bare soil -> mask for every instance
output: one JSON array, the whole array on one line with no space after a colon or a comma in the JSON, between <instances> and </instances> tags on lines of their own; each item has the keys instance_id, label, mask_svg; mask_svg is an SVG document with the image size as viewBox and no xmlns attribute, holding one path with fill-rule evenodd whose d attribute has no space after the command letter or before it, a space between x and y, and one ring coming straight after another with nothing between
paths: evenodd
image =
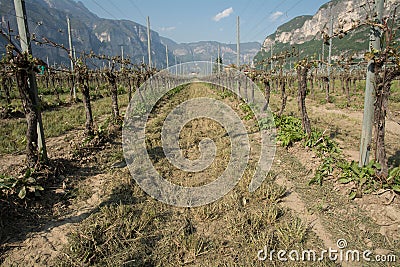
<instances>
[{"instance_id":1,"label":"bare soil","mask_svg":"<svg viewBox=\"0 0 400 267\"><path fill-rule=\"evenodd\" d=\"M305 239L299 243L303 248L312 249L337 248L337 239L346 239L349 249L371 250L376 254L395 254L400 262L400 197L389 191L381 191L352 201L347 198L348 185L337 184L335 176L320 186L309 186L308 184L320 162L313 152L298 144L288 149L278 147L272 169L262 187L252 195L246 190L252 172L251 167L235 190L220 200L205 207L193 209L178 209L161 204L146 195L134 184L127 169L123 164L121 142L118 136L104 143L80 150L77 145L82 136L82 129L77 129L61 136L48 139L48 150L52 160L65 162L66 170L55 178L54 187L48 189L42 199L34 200L37 206L46 206L40 213L32 206L28 207L29 211L14 218L2 218L1 222L9 232L0 234L3 253L0 258L1 266L53 266L68 262L78 265L83 263L69 258L68 250L73 241L69 236L71 232L84 237L85 222L93 222L103 207L108 207L110 202L122 205L126 199L114 199L116 190L129 187L141 200L127 201L133 208L155 213L151 223L157 227L146 232L143 227L137 238L157 236L157 245L146 247L155 249L150 254L156 259L152 264L163 262L163 266L185 265L194 266L269 266L269 262L257 261L257 251L276 237L272 232L285 227L298 218L306 225L307 234ZM324 130L339 143L349 160L357 160L357 150L362 114L345 110L337 110L330 107L314 105L308 100L309 113L314 126ZM194 141L203 138L203 134L195 136L191 134L201 129L221 135L219 126L207 121L199 121L189 125L182 135L182 146L188 157L197 158L197 149ZM400 150L398 139L400 126L390 120L387 125L389 155L394 158ZM23 155L8 155L0 158L0 172L16 172L23 161ZM172 174L163 160L156 162L160 171L170 175L172 181L186 183L192 179L177 171ZM180 97L207 95L216 95L213 90L192 84ZM220 172L226 162L221 159L200 183L209 182L208 178ZM291 263L273 262L274 266L316 266L315 263ZM279 216L269 221L265 219L276 203L279 208ZM354 263L337 263L322 262L320 266L361 266ZM286 187L284 194L271 202L271 195L280 187ZM296 99L288 100L288 112L296 112ZM223 149L230 144L222 139L218 146ZM128 266L146 266L132 261L124 263ZM367 266L392 266L386 264L372 263ZM160 135L155 130L149 138L156 138ZM251 140L256 143L259 137L252 135ZM278 247L284 243L278 235ZM33 221L29 221L30 214L36 214ZM23 234L18 234L17 228L22 229ZM192 240L198 242L192 246ZM43 203L52 203L47 206Z\"/></svg>"}]
</instances>

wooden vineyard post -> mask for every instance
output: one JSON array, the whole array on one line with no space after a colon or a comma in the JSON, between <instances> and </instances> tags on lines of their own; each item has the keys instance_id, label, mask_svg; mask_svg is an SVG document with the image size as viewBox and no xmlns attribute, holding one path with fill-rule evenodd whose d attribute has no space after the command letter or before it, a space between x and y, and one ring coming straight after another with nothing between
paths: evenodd
<instances>
[{"instance_id":1,"label":"wooden vineyard post","mask_svg":"<svg viewBox=\"0 0 400 267\"><path fill-rule=\"evenodd\" d=\"M363 119L361 140L360 149L360 158L359 165L360 167L365 166L369 163L369 159L371 147L372 135L372 131L374 119L375 86L374 82L375 80L375 64L374 59L370 59L368 63L367 72L366 85L364 105L364 110ZM371 27L370 48L374 49L379 51L381 47L381 30L377 27ZM375 0L375 6L377 13L377 20L381 21L383 16L384 0Z\"/></svg>"},{"instance_id":2,"label":"wooden vineyard post","mask_svg":"<svg viewBox=\"0 0 400 267\"><path fill-rule=\"evenodd\" d=\"M73 99L73 101L76 101L76 90L74 80L75 80L73 75L74 71L74 61L72 40L71 29L70 19L71 18L67 17L68 39L69 45L69 53L71 68L71 72L72 74L71 79L72 83L71 87L72 93L71 95Z\"/></svg>"},{"instance_id":3,"label":"wooden vineyard post","mask_svg":"<svg viewBox=\"0 0 400 267\"><path fill-rule=\"evenodd\" d=\"M47 152L45 143L45 139L39 102L35 75L32 69L27 72L27 81L20 81L20 85L25 87L30 92L25 92L28 102L31 102L30 115L26 114L28 126L27 135L27 150L34 150L37 144L37 149L43 161L47 161ZM32 54L31 49L30 39L25 6L25 0L14 0L15 11L17 20L19 34L22 51L28 57ZM28 165L34 165L32 161L36 156L32 158L28 156ZM35 144L29 144L29 141L38 142ZM37 138L37 140L30 140L32 136ZM36 122L37 126L29 125ZM24 74L19 78L25 79ZM27 151L30 155L34 151ZM32 129L32 127L36 127L38 129Z\"/></svg>"}]
</instances>

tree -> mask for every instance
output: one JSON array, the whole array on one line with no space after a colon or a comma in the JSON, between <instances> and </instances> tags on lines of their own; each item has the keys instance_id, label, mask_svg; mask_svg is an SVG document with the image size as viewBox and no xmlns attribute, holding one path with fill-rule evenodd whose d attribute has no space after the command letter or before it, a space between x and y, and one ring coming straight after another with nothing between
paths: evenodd
<instances>
[{"instance_id":1,"label":"tree","mask_svg":"<svg viewBox=\"0 0 400 267\"><path fill-rule=\"evenodd\" d=\"M302 123L303 129L306 133L308 135L312 134L311 133L311 126L309 118L307 113L305 99L306 99L307 89L307 76L310 69L312 65L308 60L304 59L297 64L295 68L296 68L298 80L298 101L299 109L301 113L302 117Z\"/></svg>"},{"instance_id":2,"label":"tree","mask_svg":"<svg viewBox=\"0 0 400 267\"><path fill-rule=\"evenodd\" d=\"M27 123L26 142L26 156L27 166L31 168L35 166L39 162L41 153L38 149L38 136L37 127L39 112L40 112L36 98L30 83L30 76L33 71L37 71L36 62L37 60L34 58L27 52L22 53L11 44L6 45L6 62L11 65L11 67L15 75L18 90L20 94Z\"/></svg>"},{"instance_id":3,"label":"tree","mask_svg":"<svg viewBox=\"0 0 400 267\"><path fill-rule=\"evenodd\" d=\"M112 67L111 69L107 69L104 74L110 86L111 97L112 103L112 114L114 122L120 120L119 110L118 103L118 94L117 81L117 77L115 73L114 72L114 62L112 63Z\"/></svg>"},{"instance_id":4,"label":"tree","mask_svg":"<svg viewBox=\"0 0 400 267\"><path fill-rule=\"evenodd\" d=\"M90 95L88 81L89 77L88 68L85 63L81 60L77 60L74 64L74 69L77 85L82 94L85 111L86 120L85 125L85 135L88 136L92 136L94 132L93 131L93 118L90 99Z\"/></svg>"}]
</instances>

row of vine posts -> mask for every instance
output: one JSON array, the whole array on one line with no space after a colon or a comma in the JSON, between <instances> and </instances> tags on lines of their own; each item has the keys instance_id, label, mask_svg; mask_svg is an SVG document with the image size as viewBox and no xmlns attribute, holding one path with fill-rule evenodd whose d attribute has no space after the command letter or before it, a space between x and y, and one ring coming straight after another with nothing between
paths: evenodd
<instances>
[{"instance_id":1,"label":"row of vine posts","mask_svg":"<svg viewBox=\"0 0 400 267\"><path fill-rule=\"evenodd\" d=\"M101 78L108 83L111 97L113 122L122 125L122 119L119 111L118 102L118 87L117 82L122 80L127 81L129 92L129 101L134 91L147 79L155 73L155 69L148 68L144 64L140 66L135 65L130 62L129 58L122 60L121 57L110 57L102 55L96 55L92 52L88 53L81 53L80 57L76 59L71 57L68 49L46 38L40 40L27 38L27 43L35 42L38 45L45 45L56 49L60 49L64 50L73 62L73 71L66 69L53 69L49 66L46 66L47 71L43 73L38 80L47 88L52 87L58 102L60 102L59 94L56 84L62 88L65 79L67 82L67 86L71 88L75 87L81 92L85 113L86 120L85 125L85 135L90 136L94 135L92 107L90 92L90 83L97 83L97 89ZM37 79L36 74L40 71L39 66L48 65L42 61L33 57L30 48L22 52L14 42L10 33L6 33L1 30L0 34L7 42L5 55L1 61L2 83L2 89L5 93L7 103L11 104L10 92L13 85L13 78L15 78L17 88L22 101L25 117L27 122L26 143L26 167L32 168L46 162L47 156L44 136L39 139L39 132L38 121L41 117L41 104L38 98L36 85ZM90 69L86 61L94 59L110 62L109 67L101 70ZM76 102L71 93L70 102ZM115 69L117 64L121 66L119 70ZM16 39L21 39L21 36L16 36ZM41 147L37 145L42 142ZM26 15L21 17L26 19Z\"/></svg>"},{"instance_id":2,"label":"row of vine posts","mask_svg":"<svg viewBox=\"0 0 400 267\"><path fill-rule=\"evenodd\" d=\"M396 31L400 30L396 27L397 13L400 5L396 4L388 16L381 19L373 7L369 6L368 17L363 21L351 21L351 24L346 31L343 24L331 37L322 31L323 41L329 44L329 40L337 37L341 39L349 33L363 27L370 27L373 35L381 41L381 45L378 49L371 47L370 51L366 53L363 61L356 61L353 56L343 55L334 63L330 65L323 61L312 58L299 58L299 53L293 46L292 51L285 50L281 53L257 63L258 69L265 69L253 75L253 79L258 80L264 87L266 98L266 105L268 105L272 85L281 91L282 106L278 114L282 115L286 105L286 84L289 83L292 89L294 77L297 77L298 90L297 94L298 102L298 108L300 112L304 131L309 135L311 134L311 127L307 112L305 100L308 90L308 85L310 84L310 93L313 98L316 83L320 83L320 90L325 91L326 102L330 102L330 92L335 90L335 79L339 78L342 89L347 99L347 106L350 106L350 88L352 84L357 91L357 81L365 80L365 72L368 62L372 61L374 77L373 84L374 88L373 103L374 149L375 153L374 157L376 162L381 165L381 177L388 177L388 166L385 147L385 123L388 107L388 101L392 83L395 79L400 77L400 55L399 46L396 42ZM282 75L283 66L294 57L297 62L294 67L295 73L291 70ZM321 70L324 65L331 67L336 67L337 73L328 76ZM375 8L382 4L382 0L375 0ZM362 162L360 159L360 166L368 165L368 160ZM275 67L270 71L271 62L275 62ZM369 144L368 149L373 148Z\"/></svg>"},{"instance_id":3,"label":"row of vine posts","mask_svg":"<svg viewBox=\"0 0 400 267\"><path fill-rule=\"evenodd\" d=\"M294 48L258 63L258 67L266 68L264 71L249 71L249 77L263 86L266 99L264 109L268 107L272 88L278 88L281 93L281 105L278 115L281 116L284 112L288 95L287 88L293 88L296 78L298 87L297 92L298 104L304 130L309 136L311 132L311 125L308 117L305 99L308 93L308 85L310 85L310 93L313 98L315 90L325 91L326 101L330 101L330 92L335 90L335 78L340 80L342 90L347 99L347 105L350 105L350 86L357 90L357 83L364 79L363 71L368 61L374 61L375 85L374 117L375 141L375 160L382 165L382 175L387 175L387 161L384 141L385 137L385 122L388 100L392 81L400 76L399 48L396 44L396 29L395 25L398 6L396 5L388 17L380 20L372 9L368 18L364 21L352 21L348 30L344 31L343 27L330 37L323 33L323 43L332 38L341 38L350 32L363 27L370 27L375 31L379 31L382 41L381 49L371 49L365 56L365 61L358 62L351 56L342 55L337 62L331 65L323 61L312 58L300 58L298 50ZM118 100L118 81L125 81L130 100L134 90L138 90L141 84L155 73L155 69L148 68L144 65L139 66L131 63L129 58L113 57L82 52L78 59L73 58L67 48L45 38L41 40L31 40L38 44L64 50L73 62L73 72L66 69L53 69L47 65L48 71L39 79L46 88L53 88L55 97L59 100L59 93L56 85L63 86L63 81L67 80L67 85L71 90L75 86L81 93L86 116L85 134L89 136L94 134L92 110L91 106L90 85L95 85L96 91L100 84L107 82L111 97L113 122L117 123L121 122ZM27 145L26 149L27 165L31 167L37 164L44 152L38 149L38 141L37 121L40 116L40 108L29 81L29 76L33 73L38 71L37 66L45 64L43 61L33 58L30 53L20 51L13 42L10 34L0 33L8 42L6 55L2 60L2 86L7 103L11 103L10 96L10 89L12 85L12 77L14 77L23 103L24 111L27 122ZM101 70L88 67L87 60L109 61L108 67ZM336 67L329 77L324 73L320 71L324 64L328 67ZM248 97L247 84L239 85L245 89L245 98L254 97L253 87ZM294 68L288 71L284 66L295 59ZM225 82L227 87L230 80L228 75ZM274 69L267 71L274 61ZM71 97L71 102L76 100Z\"/></svg>"}]
</instances>

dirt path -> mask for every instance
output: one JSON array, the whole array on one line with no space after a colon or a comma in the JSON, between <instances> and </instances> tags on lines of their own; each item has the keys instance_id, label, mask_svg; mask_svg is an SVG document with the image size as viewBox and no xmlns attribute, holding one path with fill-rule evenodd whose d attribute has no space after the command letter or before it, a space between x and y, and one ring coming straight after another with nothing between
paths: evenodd
<instances>
[{"instance_id":1,"label":"dirt path","mask_svg":"<svg viewBox=\"0 0 400 267\"><path fill-rule=\"evenodd\" d=\"M326 231L322 223L320 218L314 213L314 214L309 213L306 204L302 200L300 196L296 191L295 185L284 177L284 176L280 176L274 181L279 185L288 187L288 194L282 201L281 205L284 207L294 211L296 215L304 222L308 225L310 230L316 233L316 234L323 242L325 248L336 248L337 245L333 238L331 234ZM344 261L341 266L351 266Z\"/></svg>"},{"instance_id":2,"label":"dirt path","mask_svg":"<svg viewBox=\"0 0 400 267\"><path fill-rule=\"evenodd\" d=\"M387 204L392 195L389 191L381 194L376 194L366 195L353 201L347 198L349 187L345 185L338 184L333 176L330 181L325 181L322 186L309 186L308 182L312 178L319 163L319 159L313 155L312 151L305 150L302 146L297 145L286 151L282 151L281 155L281 159L285 159L292 168L286 176L293 189L296 194L295 198L299 197L305 206L306 211L302 208L298 208L298 205L292 205L292 209L299 210L301 219L303 217L309 220L315 218L317 227L316 232L323 236L327 233L327 238L328 244L334 242L334 248L337 248L336 241L340 239L345 239L351 249L365 250L367 249L373 251L375 255L385 253L387 254L394 253L399 257L397 247L400 242L398 216L400 216L400 201L396 197L388 206ZM348 266L357 266L353 263Z\"/></svg>"},{"instance_id":3,"label":"dirt path","mask_svg":"<svg viewBox=\"0 0 400 267\"><path fill-rule=\"evenodd\" d=\"M376 254L398 253L399 242L400 202L398 197L393 199L389 192L368 196L352 201L348 200L345 194L347 188L337 184L333 178L320 186L308 186L308 181L312 178L320 160L310 151L298 144L289 149L278 148L271 172L275 174L272 183L277 186L286 186L287 190L281 198L279 212L274 218L270 213L272 209L268 194L277 194L266 184L253 194L249 193L247 189L250 177L248 172L235 189L220 200L205 207L190 209L177 209L155 201L148 196L144 196L142 201L128 203L140 215L131 215L134 220L127 223L142 225L138 233L140 237L128 238L134 242L147 236L158 239L145 248L146 254L152 253L166 265L178 264L176 260L182 260L181 265L198 266L235 265L268 266L269 262L260 262L256 260L257 251L265 245L271 237L269 233L275 229L280 229L295 218L300 218L308 227L306 239L300 242L305 249L337 249L337 240L346 239L349 249L370 249ZM60 258L69 258L62 253L66 245L71 245L67 239L67 234L73 230L85 238L85 232L79 229L90 215L101 214L101 207L110 196L112 191L120 185L113 183L115 176L111 171L110 164L122 155L120 143L104 147L104 151L93 156L81 158L82 168L69 175L78 181L76 188L83 191L84 198L79 198L72 202L63 214L48 222L37 232L29 234L24 241L7 245L15 247L8 251L3 266L10 266L16 264L27 266L51 266ZM349 113L318 107L311 107L311 116L325 117L330 114L329 120L335 125L341 125L341 118L345 118L347 125L353 123L358 124L361 117L357 112ZM80 134L77 130L66 135L48 140L52 159L66 157L71 153L70 141ZM188 147L188 154L196 152L193 136L191 132L182 135L184 145ZM200 126L207 133L213 132L215 127L206 121L192 126L189 130L198 131ZM177 172L172 173L160 159L158 163L170 177L176 180L185 179L183 175ZM190 88L192 96L205 95L197 85ZM131 178L125 167L120 174L128 185ZM293 263L293 266L315 266L315 263ZM395 134L399 129L393 124L389 130L391 135ZM360 266L355 263L337 262L342 266ZM152 214L150 220L141 222L146 213ZM11 163L13 158L6 156L0 160ZM105 232L116 226L111 221ZM168 113L168 108L161 107L162 113ZM215 92L208 89L205 92L215 96ZM203 176L216 176L212 171ZM273 262L278 266L287 266L279 262ZM135 252L141 248L131 245ZM57 188L59 193L63 193L63 188ZM159 133L153 132L154 139ZM147 229L154 223L156 227ZM105 165L97 169L96 165ZM216 166L216 173L221 166ZM185 97L191 94L186 92ZM390 205L384 205L390 201Z\"/></svg>"},{"instance_id":4,"label":"dirt path","mask_svg":"<svg viewBox=\"0 0 400 267\"><path fill-rule=\"evenodd\" d=\"M388 190L382 190L376 193L364 196L355 200L361 209L368 213L371 218L380 226L379 232L388 239L400 240L400 203L399 196ZM340 137L338 141L345 155L350 160L359 161L358 143L350 140L346 140L347 136L355 135L361 129L363 114L360 112L334 109L333 105L330 104L328 108L325 106L318 106L310 105L311 109L311 116L324 117L329 118L332 124L338 126L347 127L350 134ZM389 163L396 162L398 167L399 158L400 144L399 140L400 130L400 124L387 118L386 123L386 146L388 153ZM336 189L346 195L348 187L336 183ZM330 115L339 115L335 118ZM387 241L390 243L393 241Z\"/></svg>"}]
</instances>

